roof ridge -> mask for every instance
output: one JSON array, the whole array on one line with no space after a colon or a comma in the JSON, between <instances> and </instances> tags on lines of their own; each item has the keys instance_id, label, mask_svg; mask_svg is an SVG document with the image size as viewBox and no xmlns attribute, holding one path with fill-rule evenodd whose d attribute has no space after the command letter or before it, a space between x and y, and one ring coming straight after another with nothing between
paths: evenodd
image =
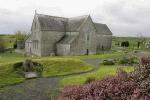
<instances>
[{"instance_id":1,"label":"roof ridge","mask_svg":"<svg viewBox=\"0 0 150 100\"><path fill-rule=\"evenodd\" d=\"M89 14L87 17L86 15L86 17L78 29L79 31L80 29L84 24L90 16Z\"/></svg>"},{"instance_id":2,"label":"roof ridge","mask_svg":"<svg viewBox=\"0 0 150 100\"><path fill-rule=\"evenodd\" d=\"M80 15L82 16L77 16L68 18L68 19L75 18L83 17L87 17L91 15Z\"/></svg>"},{"instance_id":3,"label":"roof ridge","mask_svg":"<svg viewBox=\"0 0 150 100\"><path fill-rule=\"evenodd\" d=\"M94 24L98 24L105 25L107 24L101 23L94 22Z\"/></svg>"},{"instance_id":4,"label":"roof ridge","mask_svg":"<svg viewBox=\"0 0 150 100\"><path fill-rule=\"evenodd\" d=\"M55 16L50 15L42 14L37 13L37 16L40 15L52 17L56 18L60 18L69 19L65 17Z\"/></svg>"}]
</instances>

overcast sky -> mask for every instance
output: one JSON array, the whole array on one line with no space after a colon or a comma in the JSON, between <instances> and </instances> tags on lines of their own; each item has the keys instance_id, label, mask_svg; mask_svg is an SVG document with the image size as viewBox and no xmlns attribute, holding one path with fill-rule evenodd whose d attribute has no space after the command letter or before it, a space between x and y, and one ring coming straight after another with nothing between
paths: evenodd
<instances>
[{"instance_id":1,"label":"overcast sky","mask_svg":"<svg viewBox=\"0 0 150 100\"><path fill-rule=\"evenodd\" d=\"M37 10L37 13L46 14L56 16L71 17L90 14L93 20L93 21L107 24L109 28L110 28L114 35L119 36L136 36L140 33L144 36L149 36L150 38L150 0L0 0L0 34L11 34L18 30L25 31L30 31L35 9Z\"/></svg>"}]
</instances>

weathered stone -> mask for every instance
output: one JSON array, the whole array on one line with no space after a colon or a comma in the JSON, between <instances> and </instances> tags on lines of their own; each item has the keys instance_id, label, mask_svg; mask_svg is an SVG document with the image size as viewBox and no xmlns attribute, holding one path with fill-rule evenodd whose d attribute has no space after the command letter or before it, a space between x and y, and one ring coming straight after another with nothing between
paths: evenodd
<instances>
[{"instance_id":1,"label":"weathered stone","mask_svg":"<svg viewBox=\"0 0 150 100\"><path fill-rule=\"evenodd\" d=\"M26 79L37 78L38 76L36 72L25 72L25 77Z\"/></svg>"},{"instance_id":2,"label":"weathered stone","mask_svg":"<svg viewBox=\"0 0 150 100\"><path fill-rule=\"evenodd\" d=\"M33 66L34 67L33 63L31 59L26 59L23 63L23 69L25 72L29 72L34 71L34 70Z\"/></svg>"},{"instance_id":3,"label":"weathered stone","mask_svg":"<svg viewBox=\"0 0 150 100\"><path fill-rule=\"evenodd\" d=\"M81 16L72 18L68 18L58 17L46 15L38 14L36 13L34 17L31 29L31 33L30 37L26 40L25 47L26 52L30 54L41 56L45 56L52 55L53 53L56 55L81 55L96 54L97 51L102 50L107 50L111 48L112 37L112 33L107 26L108 25L98 23L94 23L89 15L87 16Z\"/></svg>"}]
</instances>

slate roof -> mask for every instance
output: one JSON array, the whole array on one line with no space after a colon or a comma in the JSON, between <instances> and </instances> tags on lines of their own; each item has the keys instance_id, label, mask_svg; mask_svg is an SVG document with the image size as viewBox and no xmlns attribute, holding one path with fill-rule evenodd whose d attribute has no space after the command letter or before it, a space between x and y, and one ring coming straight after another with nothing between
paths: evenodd
<instances>
[{"instance_id":1,"label":"slate roof","mask_svg":"<svg viewBox=\"0 0 150 100\"><path fill-rule=\"evenodd\" d=\"M63 36L65 37L61 39L58 43L59 44L69 44L73 42L77 36L78 35L65 35L67 36Z\"/></svg>"},{"instance_id":2,"label":"slate roof","mask_svg":"<svg viewBox=\"0 0 150 100\"><path fill-rule=\"evenodd\" d=\"M40 24L41 30L45 30L60 31L65 31L65 25L67 21L67 18L59 17L52 16L40 14L37 14L38 19Z\"/></svg>"},{"instance_id":3,"label":"slate roof","mask_svg":"<svg viewBox=\"0 0 150 100\"><path fill-rule=\"evenodd\" d=\"M89 15L84 15L86 16L81 16L70 18L68 20L66 27L66 31L73 32L79 31L80 26L85 22Z\"/></svg>"},{"instance_id":4,"label":"slate roof","mask_svg":"<svg viewBox=\"0 0 150 100\"><path fill-rule=\"evenodd\" d=\"M112 35L112 33L106 24L97 23L93 23L95 24L96 31L97 29L97 34L103 34L108 35Z\"/></svg>"},{"instance_id":5,"label":"slate roof","mask_svg":"<svg viewBox=\"0 0 150 100\"><path fill-rule=\"evenodd\" d=\"M74 32L79 31L79 29L82 24L88 17L88 15L76 17L70 18L59 17L46 15L41 14L37 14L38 19L41 27L41 30L45 30L58 31L62 31L66 32L64 31Z\"/></svg>"},{"instance_id":6,"label":"slate roof","mask_svg":"<svg viewBox=\"0 0 150 100\"><path fill-rule=\"evenodd\" d=\"M37 18L38 18L40 24L41 30L48 31L54 31L69 32L78 32L80 28L86 21L89 16L89 15L82 16L70 18L59 17L46 15L41 14L37 14ZM97 34L113 35L112 34L112 33L109 29L106 24L97 23L93 23L95 24L96 31L97 29ZM66 35L59 41L57 42L60 44L69 44L73 42L77 36L75 35Z\"/></svg>"}]
</instances>

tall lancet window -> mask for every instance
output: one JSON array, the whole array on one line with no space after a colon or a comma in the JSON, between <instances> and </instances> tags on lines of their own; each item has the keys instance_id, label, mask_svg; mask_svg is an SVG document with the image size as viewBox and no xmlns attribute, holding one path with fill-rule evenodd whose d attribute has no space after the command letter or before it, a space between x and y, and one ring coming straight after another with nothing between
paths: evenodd
<instances>
[{"instance_id":1,"label":"tall lancet window","mask_svg":"<svg viewBox=\"0 0 150 100\"><path fill-rule=\"evenodd\" d=\"M36 27L36 21L35 23L35 29Z\"/></svg>"},{"instance_id":2,"label":"tall lancet window","mask_svg":"<svg viewBox=\"0 0 150 100\"><path fill-rule=\"evenodd\" d=\"M87 41L89 41L89 32L87 35Z\"/></svg>"}]
</instances>

